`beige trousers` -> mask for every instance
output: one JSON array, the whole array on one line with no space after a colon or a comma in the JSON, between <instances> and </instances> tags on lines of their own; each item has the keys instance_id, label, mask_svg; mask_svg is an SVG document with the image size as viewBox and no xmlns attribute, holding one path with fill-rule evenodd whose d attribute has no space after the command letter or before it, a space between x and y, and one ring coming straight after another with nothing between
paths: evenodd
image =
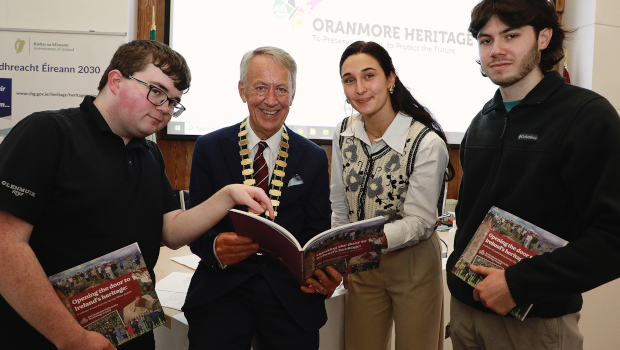
<instances>
[{"instance_id":1,"label":"beige trousers","mask_svg":"<svg viewBox=\"0 0 620 350\"><path fill-rule=\"evenodd\" d=\"M347 296L345 310L345 350L379 350L386 349L390 337L393 323L395 326L395 350L431 350L443 349L443 292L441 262L441 248L437 234L433 233L431 237L415 246L405 248L398 251L383 254L378 269L349 275L349 292Z\"/></svg>"},{"instance_id":2,"label":"beige trousers","mask_svg":"<svg viewBox=\"0 0 620 350\"><path fill-rule=\"evenodd\" d=\"M450 311L451 315L450 326L453 350L583 350L583 337L579 331L578 324L580 313L571 314L556 318L526 318L523 322L509 315L503 316L480 311L466 305L452 297L450 303Z\"/></svg>"}]
</instances>

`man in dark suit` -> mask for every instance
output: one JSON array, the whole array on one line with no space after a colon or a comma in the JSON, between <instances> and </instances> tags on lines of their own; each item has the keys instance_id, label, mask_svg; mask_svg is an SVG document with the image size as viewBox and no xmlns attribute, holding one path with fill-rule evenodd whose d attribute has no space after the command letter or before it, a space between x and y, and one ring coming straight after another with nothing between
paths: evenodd
<instances>
[{"instance_id":1,"label":"man in dark suit","mask_svg":"<svg viewBox=\"0 0 620 350\"><path fill-rule=\"evenodd\" d=\"M296 63L289 54L278 48L264 47L246 53L242 60L239 93L243 102L248 103L249 117L237 124L200 137L195 145L190 184L190 206L199 203L221 188L232 183L253 184L264 189L269 194L277 214L274 221L295 235L301 245L330 226L328 162L325 150L291 131L284 123L295 94ZM249 349L252 338L257 333L261 349L319 349L319 329L327 320L324 302L339 284L341 277L335 269L328 267L328 274L316 270L317 279L307 279L307 286L299 286L292 274L275 259L264 255L256 254L259 247L248 238L235 235L231 219L227 217L189 246L202 260L192 280L184 307L189 326L190 349Z\"/></svg>"}]
</instances>

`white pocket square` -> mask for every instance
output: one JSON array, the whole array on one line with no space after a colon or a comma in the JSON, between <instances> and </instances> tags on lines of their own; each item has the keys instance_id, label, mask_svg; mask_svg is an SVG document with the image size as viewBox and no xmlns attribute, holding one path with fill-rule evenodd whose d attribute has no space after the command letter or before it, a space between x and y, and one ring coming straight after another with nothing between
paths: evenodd
<instances>
[{"instance_id":1,"label":"white pocket square","mask_svg":"<svg viewBox=\"0 0 620 350\"><path fill-rule=\"evenodd\" d=\"M301 178L297 173L293 178L291 178L287 186L289 187L303 184L303 180Z\"/></svg>"}]
</instances>

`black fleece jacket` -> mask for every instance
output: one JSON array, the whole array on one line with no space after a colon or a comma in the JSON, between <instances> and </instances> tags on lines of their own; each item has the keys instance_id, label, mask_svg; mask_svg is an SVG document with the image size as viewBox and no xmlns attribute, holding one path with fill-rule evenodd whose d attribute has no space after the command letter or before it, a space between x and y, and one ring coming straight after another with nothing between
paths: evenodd
<instances>
[{"instance_id":1,"label":"black fleece jacket","mask_svg":"<svg viewBox=\"0 0 620 350\"><path fill-rule=\"evenodd\" d=\"M472 121L461 144L460 155L463 171L456 211L458 228L454 245L455 249L448 261L447 272L452 269L491 206L496 206L524 219L569 241L568 245L553 252L523 260L506 269L505 276L515 302L535 304L527 317L553 318L580 311L582 304L582 293L620 277L620 120L617 112L606 99L589 90L567 84L557 72L553 71L545 75L542 81L516 106L507 114L499 90ZM448 285L453 296L464 303L482 311L493 312L473 299L473 288L449 272Z\"/></svg>"}]
</instances>

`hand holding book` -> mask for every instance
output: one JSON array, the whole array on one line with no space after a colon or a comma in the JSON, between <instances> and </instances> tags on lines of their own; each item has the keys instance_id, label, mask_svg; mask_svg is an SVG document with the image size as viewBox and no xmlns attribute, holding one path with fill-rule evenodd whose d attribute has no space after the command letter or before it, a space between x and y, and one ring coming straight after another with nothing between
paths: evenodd
<instances>
[{"instance_id":1,"label":"hand holding book","mask_svg":"<svg viewBox=\"0 0 620 350\"><path fill-rule=\"evenodd\" d=\"M224 265L233 265L245 259L259 250L259 246L257 243L253 243L252 239L248 237L240 236L233 232L223 232L217 236L215 244L215 251L220 262Z\"/></svg>"},{"instance_id":2,"label":"hand holding book","mask_svg":"<svg viewBox=\"0 0 620 350\"><path fill-rule=\"evenodd\" d=\"M470 265L471 271L486 276L482 281L478 283L473 292L474 300L481 301L484 306L491 309L501 315L505 315L517 305L512 297L505 278L505 271L497 269L481 266Z\"/></svg>"},{"instance_id":3,"label":"hand holding book","mask_svg":"<svg viewBox=\"0 0 620 350\"><path fill-rule=\"evenodd\" d=\"M314 271L314 276L307 279L306 281L307 285L305 286L301 286L301 290L306 293L315 293L325 295L326 299L330 297L342 281L342 275L334 268L329 265L326 269L326 273L319 269Z\"/></svg>"}]
</instances>

